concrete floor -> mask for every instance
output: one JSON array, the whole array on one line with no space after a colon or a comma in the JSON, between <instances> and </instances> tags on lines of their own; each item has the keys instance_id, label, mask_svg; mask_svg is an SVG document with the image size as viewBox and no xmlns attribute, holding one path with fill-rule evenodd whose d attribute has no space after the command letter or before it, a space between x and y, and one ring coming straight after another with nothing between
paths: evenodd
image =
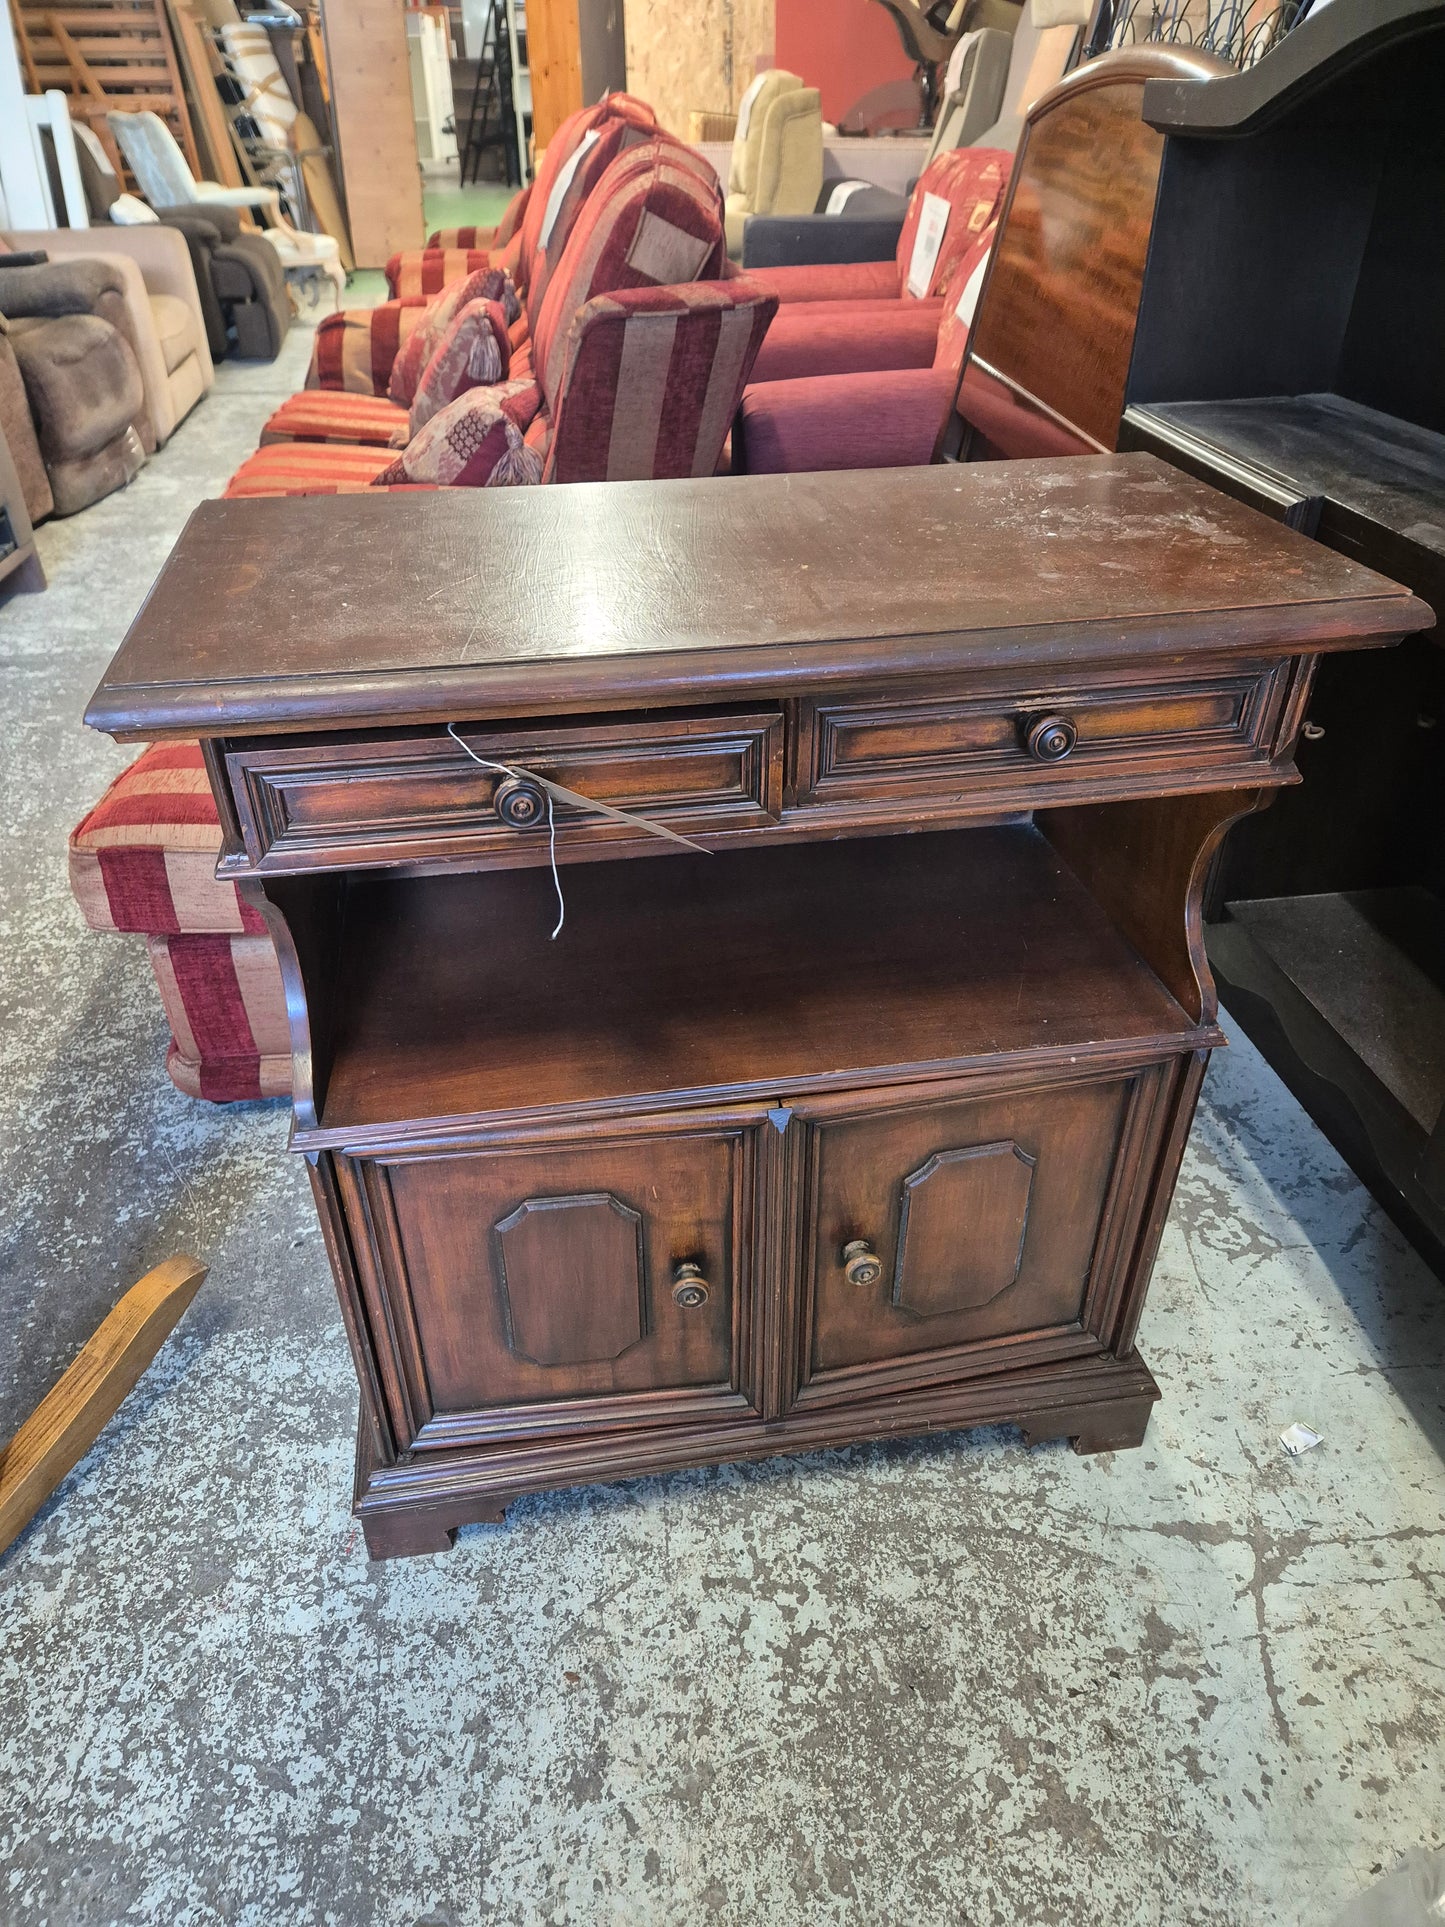
<instances>
[{"instance_id":1,"label":"concrete floor","mask_svg":"<svg viewBox=\"0 0 1445 1927\"><path fill-rule=\"evenodd\" d=\"M461 1927L505 1923L1128 1927L1322 1927L1408 1849L1445 1841L1445 1294L1247 1044L1215 1060L1140 1338L1165 1391L1144 1450L1091 1461L988 1432L534 1498L440 1558L369 1568L347 1510L356 1395L317 1229L280 1106L215 1109L181 1098L163 1075L165 1029L139 941L87 935L66 891L64 835L128 754L81 728L81 708L192 504L219 487L306 363L302 329L273 368L222 366L216 391L127 492L41 535L50 591L0 608L0 1197L0 1437L31 1408L110 1304L148 1265L183 1247L210 1260L211 1280L122 1414L0 1565L0 1922L7 1926ZM1276 1434L1299 1417L1326 1435L1306 1458L1287 1459Z\"/></svg>"}]
</instances>

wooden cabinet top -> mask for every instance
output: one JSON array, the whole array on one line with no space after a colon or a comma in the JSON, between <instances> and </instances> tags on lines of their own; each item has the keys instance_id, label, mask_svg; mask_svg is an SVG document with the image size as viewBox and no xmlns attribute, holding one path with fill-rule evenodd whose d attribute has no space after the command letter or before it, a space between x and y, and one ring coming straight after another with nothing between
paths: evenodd
<instances>
[{"instance_id":1,"label":"wooden cabinet top","mask_svg":"<svg viewBox=\"0 0 1445 1927\"><path fill-rule=\"evenodd\" d=\"M90 724L121 737L263 733L784 695L848 680L1237 652L1245 656L1384 642L1431 623L1428 606L1384 578L1287 530L1145 454L896 470L488 491L208 502L192 517L86 712Z\"/></svg>"}]
</instances>

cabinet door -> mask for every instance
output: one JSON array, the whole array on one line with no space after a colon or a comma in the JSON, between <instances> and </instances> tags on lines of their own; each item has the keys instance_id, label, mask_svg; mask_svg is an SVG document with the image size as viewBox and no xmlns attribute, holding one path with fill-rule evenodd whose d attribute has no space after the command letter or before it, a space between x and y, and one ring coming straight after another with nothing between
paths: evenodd
<instances>
[{"instance_id":1,"label":"cabinet door","mask_svg":"<svg viewBox=\"0 0 1445 1927\"><path fill-rule=\"evenodd\" d=\"M752 1411L751 1218L756 1131L743 1127L690 1130L680 1126L594 1140L451 1150L436 1155L403 1150L338 1161L338 1180L376 1343L378 1365L399 1440L417 1447L475 1444L486 1440L691 1419Z\"/></svg>"},{"instance_id":2,"label":"cabinet door","mask_svg":"<svg viewBox=\"0 0 1445 1927\"><path fill-rule=\"evenodd\" d=\"M1113 1310L1142 1200L1142 1175L1164 1072L1156 1065L1145 1072L982 1096L812 1117L804 1163L804 1280L798 1404L831 1402L1099 1351Z\"/></svg>"}]
</instances>

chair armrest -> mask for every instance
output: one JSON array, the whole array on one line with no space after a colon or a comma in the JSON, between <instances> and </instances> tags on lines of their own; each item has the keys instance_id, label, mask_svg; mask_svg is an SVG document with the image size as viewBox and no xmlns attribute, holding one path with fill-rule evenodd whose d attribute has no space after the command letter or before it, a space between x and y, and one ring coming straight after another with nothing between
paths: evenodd
<instances>
[{"instance_id":1,"label":"chair armrest","mask_svg":"<svg viewBox=\"0 0 1445 1927\"><path fill-rule=\"evenodd\" d=\"M5 265L4 257L0 257L0 310L13 319L52 318L64 315L92 313L104 294L123 292L123 281L119 274L97 258L14 267Z\"/></svg>"},{"instance_id":2,"label":"chair armrest","mask_svg":"<svg viewBox=\"0 0 1445 1927\"><path fill-rule=\"evenodd\" d=\"M183 234L188 241L210 246L219 245L231 239L239 227L239 218L230 210L216 209L203 215L193 207L185 208L156 210L159 223ZM237 223L237 228L228 233L221 223L226 216Z\"/></svg>"},{"instance_id":3,"label":"chair armrest","mask_svg":"<svg viewBox=\"0 0 1445 1927\"><path fill-rule=\"evenodd\" d=\"M206 389L211 386L213 374L203 312L186 236L170 226L158 223L133 226L109 225L82 230L59 230L45 242L55 254L115 259L140 282L140 303L135 325L138 340L155 337L147 299L152 294L177 297L189 307L195 320L197 350ZM163 360L150 369L138 347L148 391L155 380L166 380ZM174 418L167 409L160 412L168 425L157 428L160 440L167 438ZM136 309L136 291L133 282L128 290L128 305Z\"/></svg>"},{"instance_id":4,"label":"chair armrest","mask_svg":"<svg viewBox=\"0 0 1445 1927\"><path fill-rule=\"evenodd\" d=\"M742 262L745 271L751 268L804 264L881 261L894 257L903 225L902 217L856 217L816 215L794 216L750 216L745 223Z\"/></svg>"}]
</instances>

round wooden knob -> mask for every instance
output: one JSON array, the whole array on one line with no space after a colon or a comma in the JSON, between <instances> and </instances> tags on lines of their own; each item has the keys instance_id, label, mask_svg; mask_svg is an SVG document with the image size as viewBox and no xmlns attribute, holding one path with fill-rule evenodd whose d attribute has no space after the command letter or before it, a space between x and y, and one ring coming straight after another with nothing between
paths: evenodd
<instances>
[{"instance_id":1,"label":"round wooden knob","mask_svg":"<svg viewBox=\"0 0 1445 1927\"><path fill-rule=\"evenodd\" d=\"M852 1240L844 1246L843 1253L844 1275L848 1283L859 1288L866 1288L877 1283L882 1274L881 1261L866 1240Z\"/></svg>"},{"instance_id":2,"label":"round wooden knob","mask_svg":"<svg viewBox=\"0 0 1445 1927\"><path fill-rule=\"evenodd\" d=\"M521 777L509 777L499 784L493 798L493 806L500 819L512 828L523 829L535 827L546 819L546 802L545 793L538 784Z\"/></svg>"},{"instance_id":3,"label":"round wooden knob","mask_svg":"<svg viewBox=\"0 0 1445 1927\"><path fill-rule=\"evenodd\" d=\"M1037 761L1054 764L1069 755L1077 741L1076 725L1066 717L1051 715L1037 718L1028 727L1025 740L1028 753Z\"/></svg>"},{"instance_id":4,"label":"round wooden knob","mask_svg":"<svg viewBox=\"0 0 1445 1927\"><path fill-rule=\"evenodd\" d=\"M699 1266L694 1263L681 1263L674 1268L673 1302L680 1308L686 1310L698 1308L705 1304L709 1297L709 1287Z\"/></svg>"}]
</instances>

